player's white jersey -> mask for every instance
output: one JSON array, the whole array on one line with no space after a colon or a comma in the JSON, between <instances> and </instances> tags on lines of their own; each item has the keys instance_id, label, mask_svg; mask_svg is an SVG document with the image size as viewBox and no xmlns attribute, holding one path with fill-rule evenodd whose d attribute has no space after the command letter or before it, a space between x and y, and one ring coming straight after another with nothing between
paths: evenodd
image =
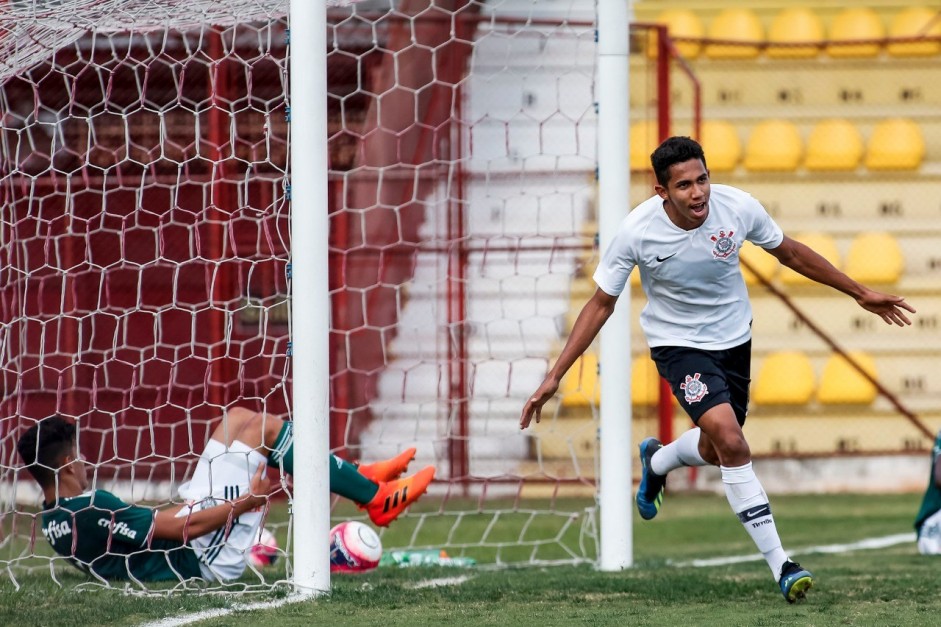
<instances>
[{"instance_id":1,"label":"player's white jersey","mask_svg":"<svg viewBox=\"0 0 941 627\"><path fill-rule=\"evenodd\" d=\"M714 184L711 188L708 216L702 226L687 232L672 223L662 206L663 200L656 195L639 205L623 220L613 241L602 257L593 278L603 291L611 295L620 295L635 264L639 269L642 286L648 300L639 320L650 346L682 346L712 350L721 350L742 344L751 337L751 308L746 287L739 266L739 252L745 239L763 248L776 248L783 240L783 232L757 200L747 193L734 187Z\"/></svg>"}]
</instances>

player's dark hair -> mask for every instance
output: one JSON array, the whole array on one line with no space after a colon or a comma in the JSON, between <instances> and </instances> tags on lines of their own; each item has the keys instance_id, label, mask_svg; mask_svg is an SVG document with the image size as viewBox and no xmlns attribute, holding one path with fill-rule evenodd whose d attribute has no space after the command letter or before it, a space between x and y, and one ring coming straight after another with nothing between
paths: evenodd
<instances>
[{"instance_id":1,"label":"player's dark hair","mask_svg":"<svg viewBox=\"0 0 941 627\"><path fill-rule=\"evenodd\" d=\"M72 422L58 415L53 415L38 421L24 432L17 444L17 449L28 471L41 486L45 488L54 484L57 470L62 466L63 459L73 452L76 442L76 427Z\"/></svg>"},{"instance_id":2,"label":"player's dark hair","mask_svg":"<svg viewBox=\"0 0 941 627\"><path fill-rule=\"evenodd\" d=\"M704 152L700 144L691 138L684 136L674 136L667 139L659 145L651 155L651 163L658 183L664 187L668 184L670 177L669 169L672 165L685 162L694 159L698 159L702 161L704 167L707 167Z\"/></svg>"}]
</instances>

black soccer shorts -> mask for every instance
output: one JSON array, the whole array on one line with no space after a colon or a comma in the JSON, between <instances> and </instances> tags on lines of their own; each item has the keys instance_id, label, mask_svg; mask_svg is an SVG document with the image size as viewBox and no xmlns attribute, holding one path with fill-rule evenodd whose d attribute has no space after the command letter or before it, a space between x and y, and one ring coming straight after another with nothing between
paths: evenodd
<instances>
[{"instance_id":1,"label":"black soccer shorts","mask_svg":"<svg viewBox=\"0 0 941 627\"><path fill-rule=\"evenodd\" d=\"M656 347L651 349L651 356L661 376L668 381L675 396L695 424L708 409L724 402L730 403L740 425L744 425L746 417L749 398L751 352L751 340L727 350L706 350L684 347Z\"/></svg>"}]
</instances>

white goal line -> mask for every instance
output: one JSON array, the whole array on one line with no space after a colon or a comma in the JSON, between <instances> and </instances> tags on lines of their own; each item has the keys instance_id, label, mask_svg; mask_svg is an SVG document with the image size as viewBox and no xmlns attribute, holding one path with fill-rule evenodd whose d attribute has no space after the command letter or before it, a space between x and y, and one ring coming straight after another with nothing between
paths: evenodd
<instances>
[{"instance_id":1,"label":"white goal line","mask_svg":"<svg viewBox=\"0 0 941 627\"><path fill-rule=\"evenodd\" d=\"M247 604L240 604L227 608L216 608L176 617L145 623L140 627L178 627L195 623L202 621L225 616L238 612L273 609L296 602L313 600L311 596L294 594L277 600ZM431 588L459 585L471 579L471 575L461 575L461 576L422 580L410 587L414 589Z\"/></svg>"},{"instance_id":2,"label":"white goal line","mask_svg":"<svg viewBox=\"0 0 941 627\"><path fill-rule=\"evenodd\" d=\"M309 595L293 594L280 599L246 604L238 604L228 608L215 608L177 617L167 618L142 624L141 627L176 627L191 624L202 621L229 615L238 612L273 609L292 603L303 601L309 601L313 598Z\"/></svg>"}]
</instances>

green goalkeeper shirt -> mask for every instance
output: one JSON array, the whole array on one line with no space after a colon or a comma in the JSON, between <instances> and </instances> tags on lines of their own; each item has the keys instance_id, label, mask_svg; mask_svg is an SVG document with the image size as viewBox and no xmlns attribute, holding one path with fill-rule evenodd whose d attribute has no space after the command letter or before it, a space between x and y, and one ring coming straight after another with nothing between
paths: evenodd
<instances>
[{"instance_id":1,"label":"green goalkeeper shirt","mask_svg":"<svg viewBox=\"0 0 941 627\"><path fill-rule=\"evenodd\" d=\"M928 485L923 498L922 503L915 522L915 529L920 532L921 527L928 518L941 509L941 489L935 484L934 471L935 465L941 453L941 431L937 436L933 447L931 461L931 469L929 475Z\"/></svg>"},{"instance_id":2,"label":"green goalkeeper shirt","mask_svg":"<svg viewBox=\"0 0 941 627\"><path fill-rule=\"evenodd\" d=\"M110 580L126 580L132 578L143 581L175 580L201 577L198 559L191 547L179 541L151 539L155 513L152 509L128 504L107 491L95 490L73 497L59 498L56 503L44 503L42 532L57 553L66 557L80 569Z\"/></svg>"}]
</instances>

